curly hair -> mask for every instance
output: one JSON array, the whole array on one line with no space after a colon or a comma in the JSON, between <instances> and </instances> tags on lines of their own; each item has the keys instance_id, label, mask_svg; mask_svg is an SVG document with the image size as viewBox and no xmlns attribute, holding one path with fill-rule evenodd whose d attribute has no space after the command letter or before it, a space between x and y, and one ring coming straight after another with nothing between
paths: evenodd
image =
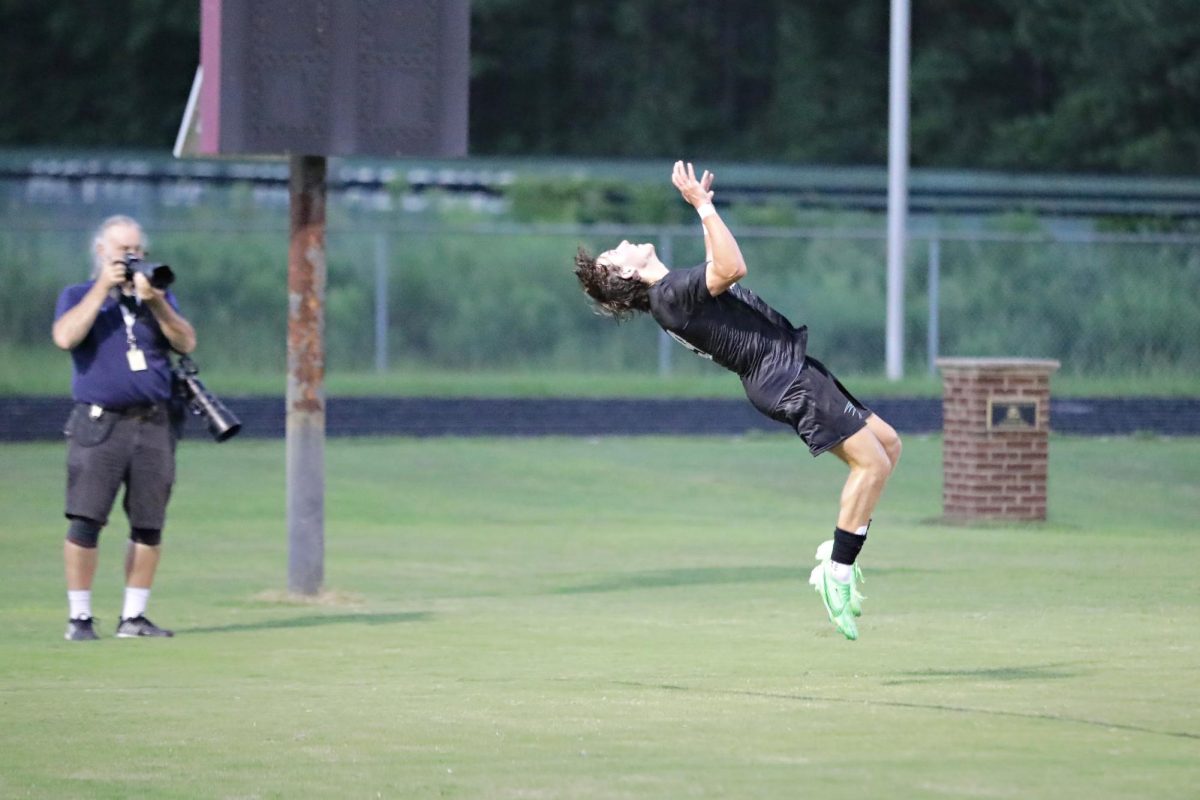
<instances>
[{"instance_id":1,"label":"curly hair","mask_svg":"<svg viewBox=\"0 0 1200 800\"><path fill-rule=\"evenodd\" d=\"M649 285L636 278L624 278L610 266L597 264L596 260L583 247L579 247L575 259L575 274L585 292L595 303L599 313L620 320L629 318L636 312L650 312Z\"/></svg>"}]
</instances>

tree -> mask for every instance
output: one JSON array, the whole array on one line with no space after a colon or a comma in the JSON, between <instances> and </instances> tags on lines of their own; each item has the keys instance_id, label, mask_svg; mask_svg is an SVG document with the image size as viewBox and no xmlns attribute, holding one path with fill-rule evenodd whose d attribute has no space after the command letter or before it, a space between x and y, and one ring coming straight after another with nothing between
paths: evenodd
<instances>
[{"instance_id":1,"label":"tree","mask_svg":"<svg viewBox=\"0 0 1200 800\"><path fill-rule=\"evenodd\" d=\"M918 0L914 8L912 150L917 165L1066 171L1075 170L1195 174L1200 163L1200 7L1192 0L1005 0L992 4L964 4L948 0Z\"/></svg>"},{"instance_id":2,"label":"tree","mask_svg":"<svg viewBox=\"0 0 1200 800\"><path fill-rule=\"evenodd\" d=\"M5 63L0 73L0 143L10 145L104 146L170 148L180 121L198 58L199 22L197 4L163 0L109 0L104 3L47 3L36 0L1 0L0 5L0 45Z\"/></svg>"},{"instance_id":3,"label":"tree","mask_svg":"<svg viewBox=\"0 0 1200 800\"><path fill-rule=\"evenodd\" d=\"M623 156L881 165L887 157L888 5L880 0L766 0L753 3L705 0L472 0L470 150L479 155ZM1200 159L1200 4L1193 0L999 0L971 4L956 0L913 0L911 152L913 165L929 167L1196 174ZM167 148L177 129L198 55L198 3L175 0L107 0L103 4L0 0L0 144Z\"/></svg>"}]
</instances>

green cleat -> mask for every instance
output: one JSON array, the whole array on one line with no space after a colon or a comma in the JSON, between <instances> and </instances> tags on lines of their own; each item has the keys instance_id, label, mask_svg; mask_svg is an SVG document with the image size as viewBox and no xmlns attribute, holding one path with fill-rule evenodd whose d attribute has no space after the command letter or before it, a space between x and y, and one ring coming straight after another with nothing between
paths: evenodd
<instances>
[{"instance_id":1,"label":"green cleat","mask_svg":"<svg viewBox=\"0 0 1200 800\"><path fill-rule=\"evenodd\" d=\"M851 584L850 602L849 602L851 613L856 617L860 617L862 613L862 603L866 598L859 589L860 584L865 583L861 569L856 562L853 566L853 575Z\"/></svg>"},{"instance_id":2,"label":"green cleat","mask_svg":"<svg viewBox=\"0 0 1200 800\"><path fill-rule=\"evenodd\" d=\"M810 582L821 597L831 620L839 631L849 640L857 640L858 633L852 608L853 580L848 583L840 583L831 576L831 561L825 560L811 571Z\"/></svg>"},{"instance_id":3,"label":"green cleat","mask_svg":"<svg viewBox=\"0 0 1200 800\"><path fill-rule=\"evenodd\" d=\"M858 617L862 615L862 603L867 597L859 591L859 586L865 582L860 566L856 562L853 566L853 571L851 584L850 609L853 616ZM826 540L816 550L815 557L818 562L825 562L831 560L833 540ZM813 570L809 582L819 594L822 590L819 585L822 565L818 564Z\"/></svg>"}]
</instances>

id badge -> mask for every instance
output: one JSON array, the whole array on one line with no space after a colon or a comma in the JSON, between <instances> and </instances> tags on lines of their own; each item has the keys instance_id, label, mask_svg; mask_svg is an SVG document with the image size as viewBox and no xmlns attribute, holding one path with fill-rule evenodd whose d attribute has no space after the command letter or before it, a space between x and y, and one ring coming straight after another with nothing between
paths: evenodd
<instances>
[{"instance_id":1,"label":"id badge","mask_svg":"<svg viewBox=\"0 0 1200 800\"><path fill-rule=\"evenodd\" d=\"M144 352L139 349L134 348L127 351L127 357L131 371L135 372L144 371L148 368Z\"/></svg>"}]
</instances>

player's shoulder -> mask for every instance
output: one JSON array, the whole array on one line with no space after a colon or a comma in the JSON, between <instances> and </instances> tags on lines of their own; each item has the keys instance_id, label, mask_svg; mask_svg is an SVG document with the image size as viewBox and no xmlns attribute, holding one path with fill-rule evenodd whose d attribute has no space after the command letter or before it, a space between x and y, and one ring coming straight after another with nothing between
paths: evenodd
<instances>
[{"instance_id":1,"label":"player's shoulder","mask_svg":"<svg viewBox=\"0 0 1200 800\"><path fill-rule=\"evenodd\" d=\"M706 264L700 264L695 266L671 270L657 282L655 286L661 286L660 291L686 292L698 285L706 285Z\"/></svg>"},{"instance_id":2,"label":"player's shoulder","mask_svg":"<svg viewBox=\"0 0 1200 800\"><path fill-rule=\"evenodd\" d=\"M697 300L698 289L705 289L704 265L696 267L673 269L653 284L650 293L651 306L675 307L691 307Z\"/></svg>"}]
</instances>

